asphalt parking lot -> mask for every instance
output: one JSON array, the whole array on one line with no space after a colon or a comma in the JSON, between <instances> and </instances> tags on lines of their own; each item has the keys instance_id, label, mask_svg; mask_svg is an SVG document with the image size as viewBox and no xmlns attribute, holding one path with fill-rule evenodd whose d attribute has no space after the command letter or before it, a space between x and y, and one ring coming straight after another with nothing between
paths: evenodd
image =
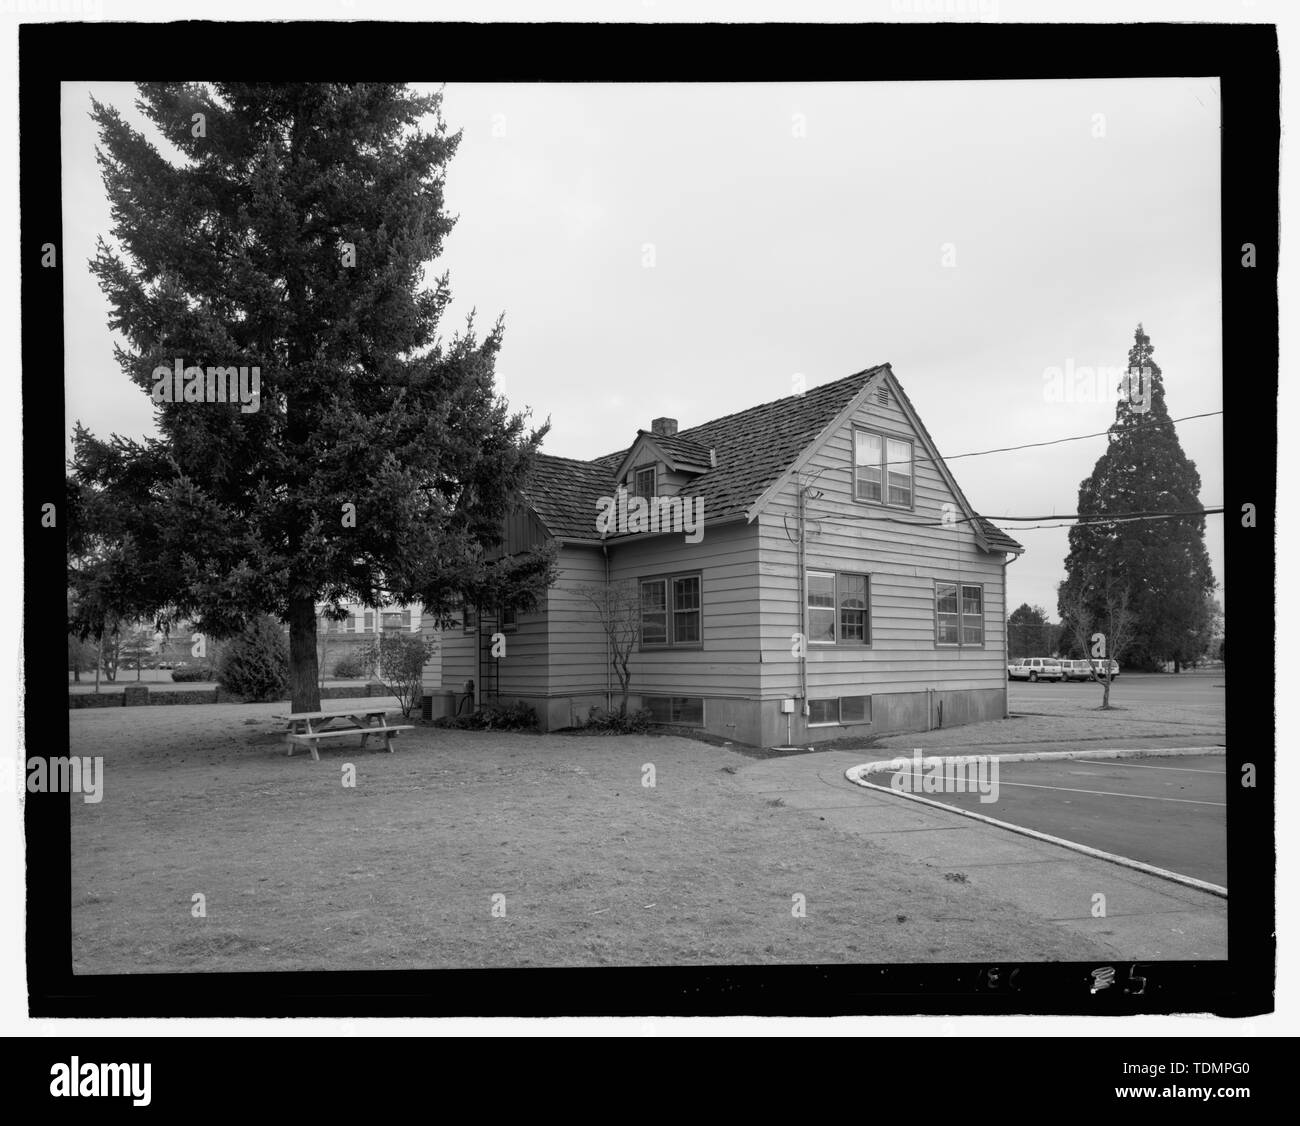
<instances>
[{"instance_id":1,"label":"asphalt parking lot","mask_svg":"<svg viewBox=\"0 0 1300 1126\"><path fill-rule=\"evenodd\" d=\"M1112 703L1139 708L1145 705L1202 705L1213 702L1222 705L1224 697L1224 673L1166 674L1123 673L1111 683ZM1102 690L1101 685L1088 681L1053 682L1012 680L1009 684L1010 706L1013 711L1033 712L1035 703L1057 705L1094 697L1099 700Z\"/></svg>"},{"instance_id":2,"label":"asphalt parking lot","mask_svg":"<svg viewBox=\"0 0 1300 1126\"><path fill-rule=\"evenodd\" d=\"M926 796L938 801L1224 887L1227 883L1225 763L1224 756L1184 756L998 763L997 800L982 803L978 793L937 793ZM881 785L889 785L886 775L871 779Z\"/></svg>"}]
</instances>

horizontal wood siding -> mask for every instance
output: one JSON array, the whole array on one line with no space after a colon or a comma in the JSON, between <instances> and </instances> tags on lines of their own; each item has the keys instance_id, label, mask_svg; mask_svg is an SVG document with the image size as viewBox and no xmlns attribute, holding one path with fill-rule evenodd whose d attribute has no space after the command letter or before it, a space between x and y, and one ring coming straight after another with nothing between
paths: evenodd
<instances>
[{"instance_id":1,"label":"horizontal wood siding","mask_svg":"<svg viewBox=\"0 0 1300 1126\"><path fill-rule=\"evenodd\" d=\"M453 625L442 633L442 687L460 694L467 680L478 679L474 634L465 635L459 625Z\"/></svg>"},{"instance_id":2,"label":"horizontal wood siding","mask_svg":"<svg viewBox=\"0 0 1300 1126\"><path fill-rule=\"evenodd\" d=\"M978 547L968 523L919 527L890 522L839 517L884 517L937 523L943 519L943 504L958 504L892 396L886 407L872 397L815 455L804 476L821 470L806 506L809 515L806 560L807 568L870 574L871 648L809 646L808 691L811 698L943 688L949 690L1002 687L1005 681L1005 621L1003 554L987 554ZM759 517L762 558L759 580L763 611L763 690L766 697L789 695L799 686L798 662L791 654L791 636L803 629L797 546L789 540L785 528L796 529L796 484L789 483ZM914 441L914 509L910 511L853 501L853 424ZM984 584L984 648L937 647L935 641L934 580Z\"/></svg>"},{"instance_id":3,"label":"horizontal wood siding","mask_svg":"<svg viewBox=\"0 0 1300 1126\"><path fill-rule=\"evenodd\" d=\"M611 578L617 581L698 570L701 574L702 648L675 648L635 652L630 663L632 691L657 694L757 696L759 690L760 598L757 528L744 524L709 525L707 510L704 515L704 537L697 543L686 543L681 535L660 536L611 549Z\"/></svg>"},{"instance_id":4,"label":"horizontal wood siding","mask_svg":"<svg viewBox=\"0 0 1300 1126\"><path fill-rule=\"evenodd\" d=\"M548 689L548 674L547 669L549 630L546 614L541 613L518 615L518 629L504 632L505 655L498 664L499 696L503 699L521 695L545 695Z\"/></svg>"},{"instance_id":5,"label":"horizontal wood siding","mask_svg":"<svg viewBox=\"0 0 1300 1126\"><path fill-rule=\"evenodd\" d=\"M423 666L421 681L423 688L432 690L443 686L443 638L441 632L436 629L432 616L426 616L422 622L419 631L423 640L433 643L434 648L430 657Z\"/></svg>"},{"instance_id":6,"label":"horizontal wood siding","mask_svg":"<svg viewBox=\"0 0 1300 1126\"><path fill-rule=\"evenodd\" d=\"M607 670L605 639L594 606L577 592L581 586L603 584L605 576L604 557L600 549L566 546L561 549L557 562L558 580L548 591L546 623L549 664L548 693L553 696L605 691Z\"/></svg>"}]
</instances>

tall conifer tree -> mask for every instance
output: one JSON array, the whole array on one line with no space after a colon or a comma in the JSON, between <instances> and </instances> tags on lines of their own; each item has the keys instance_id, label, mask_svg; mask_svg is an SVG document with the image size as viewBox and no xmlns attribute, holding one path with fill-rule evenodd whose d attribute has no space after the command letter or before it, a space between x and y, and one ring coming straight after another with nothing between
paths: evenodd
<instances>
[{"instance_id":1,"label":"tall conifer tree","mask_svg":"<svg viewBox=\"0 0 1300 1126\"><path fill-rule=\"evenodd\" d=\"M493 394L493 368L503 335L500 322L480 341L472 323L448 342L437 331L450 296L446 275L424 288L424 266L438 256L454 221L443 206L444 174L460 140L444 128L440 95L421 95L395 84L144 83L136 104L177 152L164 154L111 107L95 101L100 166L111 204L114 246L101 239L92 267L113 308L110 325L126 339L116 358L130 379L156 402L157 439L100 441L78 426L69 486L73 517L113 516L118 573L95 577L133 611L193 620L216 637L229 636L258 614L270 612L289 625L294 710L318 709L317 604L337 618L351 600L373 606L419 599L444 622L462 599L508 599L525 610L553 575L545 550L492 560L502 524L544 434ZM191 367L258 369L260 403L159 401L156 368Z\"/></svg>"},{"instance_id":2,"label":"tall conifer tree","mask_svg":"<svg viewBox=\"0 0 1300 1126\"><path fill-rule=\"evenodd\" d=\"M1136 621L1134 639L1127 655L1128 662L1148 668L1169 659L1178 665L1192 657L1206 612L1207 596L1216 586L1205 545L1199 473L1183 451L1168 410L1162 372L1154 360L1151 339L1138 324L1107 445L1089 478L1081 483L1077 510L1082 520L1070 529L1065 581L1060 586L1058 612L1066 622L1079 595L1095 620L1104 621L1106 593L1123 592ZM1189 512L1192 516L1090 523L1089 518L1160 512Z\"/></svg>"}]
</instances>

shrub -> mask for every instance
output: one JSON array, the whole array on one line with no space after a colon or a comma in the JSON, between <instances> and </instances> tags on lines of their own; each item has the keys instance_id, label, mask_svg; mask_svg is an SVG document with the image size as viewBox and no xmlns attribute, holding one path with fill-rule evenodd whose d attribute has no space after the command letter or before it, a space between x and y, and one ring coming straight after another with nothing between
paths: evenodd
<instances>
[{"instance_id":1,"label":"shrub","mask_svg":"<svg viewBox=\"0 0 1300 1126\"><path fill-rule=\"evenodd\" d=\"M532 730L537 728L537 718L533 709L520 700L511 705L484 704L475 712L463 715L442 717L434 721L434 726L466 730L487 730L510 731Z\"/></svg>"},{"instance_id":2,"label":"shrub","mask_svg":"<svg viewBox=\"0 0 1300 1126\"><path fill-rule=\"evenodd\" d=\"M642 708L627 713L606 711L597 707L592 712L586 726L591 729L610 734L636 734L648 732L655 723L650 709Z\"/></svg>"},{"instance_id":3,"label":"shrub","mask_svg":"<svg viewBox=\"0 0 1300 1126\"><path fill-rule=\"evenodd\" d=\"M404 717L410 718L412 708L421 697L424 666L437 650L437 643L419 633L394 632L381 634L363 649L363 660L371 667L377 669L377 677L387 690L398 699Z\"/></svg>"},{"instance_id":4,"label":"shrub","mask_svg":"<svg viewBox=\"0 0 1300 1126\"><path fill-rule=\"evenodd\" d=\"M171 679L175 682L186 682L205 681L209 679L209 672L206 666L187 666L174 669L171 673Z\"/></svg>"},{"instance_id":5,"label":"shrub","mask_svg":"<svg viewBox=\"0 0 1300 1126\"><path fill-rule=\"evenodd\" d=\"M287 642L278 624L270 618L264 616L259 618L223 648L218 676L219 685L230 693L250 701L278 701L287 698L289 686L289 658Z\"/></svg>"},{"instance_id":6,"label":"shrub","mask_svg":"<svg viewBox=\"0 0 1300 1126\"><path fill-rule=\"evenodd\" d=\"M333 672L335 677L342 678L357 678L365 676L370 669L362 653L356 652L343 655L335 664Z\"/></svg>"}]
</instances>

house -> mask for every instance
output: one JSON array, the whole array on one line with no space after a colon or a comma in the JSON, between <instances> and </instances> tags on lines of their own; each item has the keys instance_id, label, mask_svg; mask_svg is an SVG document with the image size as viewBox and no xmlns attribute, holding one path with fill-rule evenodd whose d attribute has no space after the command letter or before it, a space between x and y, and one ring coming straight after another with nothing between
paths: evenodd
<instances>
[{"instance_id":1,"label":"house","mask_svg":"<svg viewBox=\"0 0 1300 1126\"><path fill-rule=\"evenodd\" d=\"M333 677L338 663L358 657L380 634L395 632L426 633L437 637L430 620L419 604L389 606L378 610L356 603L343 605L348 617L337 622L323 615L324 605L318 607L317 636L318 659L327 678ZM440 657L436 652L425 669L426 682L440 678Z\"/></svg>"},{"instance_id":2,"label":"house","mask_svg":"<svg viewBox=\"0 0 1300 1126\"><path fill-rule=\"evenodd\" d=\"M658 721L764 746L817 743L847 735L933 728L1006 715L1005 565L1024 548L971 508L888 364L681 431L674 419L658 418L624 449L588 462L540 455L520 509L506 522L505 552L549 539L558 542L560 575L538 613L516 614L508 607L467 607L462 626L442 634L442 687L459 694L470 680L478 701L526 701L547 730L583 723L593 707L617 707L620 700L599 615L581 590L622 582L639 590L640 638L629 659L632 705L648 707Z\"/></svg>"}]
</instances>

